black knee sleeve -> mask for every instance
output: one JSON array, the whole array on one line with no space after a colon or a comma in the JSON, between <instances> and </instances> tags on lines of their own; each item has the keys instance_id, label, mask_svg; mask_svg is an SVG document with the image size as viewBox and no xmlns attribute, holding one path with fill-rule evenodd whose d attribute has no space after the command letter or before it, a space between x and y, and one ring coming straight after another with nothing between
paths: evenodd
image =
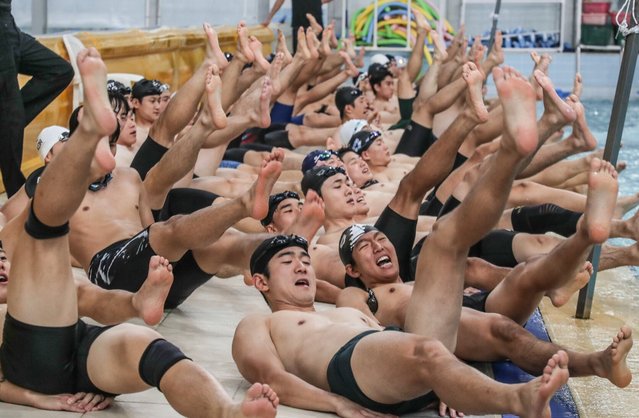
<instances>
[{"instance_id":1,"label":"black knee sleeve","mask_svg":"<svg viewBox=\"0 0 639 418\"><path fill-rule=\"evenodd\" d=\"M581 216L581 213L568 210L553 204L548 203L535 206L524 206L513 209L511 216L511 222L515 231L539 234L551 232L567 237L575 233L578 220Z\"/></svg>"},{"instance_id":2,"label":"black knee sleeve","mask_svg":"<svg viewBox=\"0 0 639 418\"><path fill-rule=\"evenodd\" d=\"M460 205L461 202L453 196L451 195L442 207L438 215L438 218L445 215L449 213L453 210Z\"/></svg>"},{"instance_id":3,"label":"black knee sleeve","mask_svg":"<svg viewBox=\"0 0 639 418\"><path fill-rule=\"evenodd\" d=\"M289 136L288 131L284 130L280 130L278 131L270 132L265 135L264 140L265 144L271 145L277 147L285 148L293 150L294 148L289 140Z\"/></svg>"},{"instance_id":4,"label":"black knee sleeve","mask_svg":"<svg viewBox=\"0 0 639 418\"><path fill-rule=\"evenodd\" d=\"M159 389L160 382L165 373L176 363L184 359L191 360L181 350L171 343L163 339L156 339L150 343L142 355L139 365L139 374L143 381L149 385Z\"/></svg>"},{"instance_id":5,"label":"black knee sleeve","mask_svg":"<svg viewBox=\"0 0 639 418\"><path fill-rule=\"evenodd\" d=\"M452 169L451 172L455 170L461 166L464 162L466 162L468 158L458 152L457 151Z\"/></svg>"},{"instance_id":6,"label":"black knee sleeve","mask_svg":"<svg viewBox=\"0 0 639 418\"><path fill-rule=\"evenodd\" d=\"M33 209L33 200L31 203L27 220L24 226L26 232L32 237L36 239L46 239L57 238L68 234L69 230L69 226L68 222L60 226L56 226L54 227L46 225L39 220L36 216Z\"/></svg>"},{"instance_id":7,"label":"black knee sleeve","mask_svg":"<svg viewBox=\"0 0 639 418\"><path fill-rule=\"evenodd\" d=\"M141 179L144 180L147 174L160 160L169 149L154 141L149 135L143 143L133 159L131 166L133 168L139 173Z\"/></svg>"}]
</instances>

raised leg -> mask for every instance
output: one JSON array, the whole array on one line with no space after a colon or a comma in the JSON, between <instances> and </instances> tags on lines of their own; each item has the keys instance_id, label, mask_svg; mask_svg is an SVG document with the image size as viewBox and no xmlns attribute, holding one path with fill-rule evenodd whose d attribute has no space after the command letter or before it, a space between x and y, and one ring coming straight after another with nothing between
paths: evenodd
<instances>
[{"instance_id":1,"label":"raised leg","mask_svg":"<svg viewBox=\"0 0 639 418\"><path fill-rule=\"evenodd\" d=\"M493 73L498 92L504 106L505 131L498 151L490 162L483 176L459 207L438 221L420 253L414 290L407 309L405 328L410 331L442 341L447 348L454 350L457 338L457 331L460 315L466 258L469 248L497 223L504 208L512 182L521 161L537 147L537 130L535 116L535 96L531 86L514 70L496 68ZM437 302L452 299L458 302L442 304Z\"/></svg>"}]
</instances>

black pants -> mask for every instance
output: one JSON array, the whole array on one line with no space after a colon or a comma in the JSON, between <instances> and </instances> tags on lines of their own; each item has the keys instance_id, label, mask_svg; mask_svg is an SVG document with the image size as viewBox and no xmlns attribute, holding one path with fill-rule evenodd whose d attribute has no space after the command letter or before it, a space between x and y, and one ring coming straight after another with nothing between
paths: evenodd
<instances>
[{"instance_id":1,"label":"black pants","mask_svg":"<svg viewBox=\"0 0 639 418\"><path fill-rule=\"evenodd\" d=\"M0 168L7 195L11 197L24 183L25 179L21 171L24 128L50 103L66 88L73 78L74 74L72 67L68 62L38 42L31 36L19 31L10 13L0 13ZM33 77L20 89L17 78L18 73Z\"/></svg>"}]
</instances>

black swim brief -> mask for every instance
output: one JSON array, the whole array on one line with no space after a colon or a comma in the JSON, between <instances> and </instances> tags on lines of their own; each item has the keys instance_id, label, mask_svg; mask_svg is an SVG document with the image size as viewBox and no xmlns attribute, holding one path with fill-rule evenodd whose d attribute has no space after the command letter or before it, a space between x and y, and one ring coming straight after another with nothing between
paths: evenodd
<instances>
[{"instance_id":1,"label":"black swim brief","mask_svg":"<svg viewBox=\"0 0 639 418\"><path fill-rule=\"evenodd\" d=\"M128 240L119 241L100 251L92 258L88 274L89 279L95 284L106 289L121 289L136 293L147 278L149 261L157 253L150 247L149 236L149 229L147 228ZM189 250L183 255L181 259L173 263L173 269L174 281L165 302L165 309L172 309L179 305L199 287L210 279L215 274L203 271L196 262L193 253Z\"/></svg>"},{"instance_id":2,"label":"black swim brief","mask_svg":"<svg viewBox=\"0 0 639 418\"><path fill-rule=\"evenodd\" d=\"M426 407L432 403L438 401L437 395L432 391L423 396L410 400L394 404L383 404L372 400L363 393L356 382L351 366L351 358L355 347L360 340L368 335L382 331L370 330L361 333L350 340L342 347L338 350L329 363L327 371L327 378L331 392L344 397L368 409L382 413L400 415L418 411ZM386 330L390 331L398 331L398 328L393 327Z\"/></svg>"},{"instance_id":3,"label":"black swim brief","mask_svg":"<svg viewBox=\"0 0 639 418\"><path fill-rule=\"evenodd\" d=\"M463 299L462 306L478 311L482 312L486 312L486 300L490 292L478 292L471 295L463 295Z\"/></svg>"},{"instance_id":4,"label":"black swim brief","mask_svg":"<svg viewBox=\"0 0 639 418\"><path fill-rule=\"evenodd\" d=\"M111 327L102 327L89 325L80 320L76 324L65 327L46 327L27 324L13 318L7 313L5 321L2 346L0 350L0 361L4 375L12 383L30 390L46 394L89 392L111 397L116 395L99 390L90 380L87 370L88 353L92 344L100 335Z\"/></svg>"},{"instance_id":5,"label":"black swim brief","mask_svg":"<svg viewBox=\"0 0 639 418\"><path fill-rule=\"evenodd\" d=\"M156 253L151 247L149 239L149 229L147 228L130 239L116 242L95 254L91 260L88 275L89 280L100 287L108 289L120 289L135 292L141 287L147 276L149 261Z\"/></svg>"}]
</instances>

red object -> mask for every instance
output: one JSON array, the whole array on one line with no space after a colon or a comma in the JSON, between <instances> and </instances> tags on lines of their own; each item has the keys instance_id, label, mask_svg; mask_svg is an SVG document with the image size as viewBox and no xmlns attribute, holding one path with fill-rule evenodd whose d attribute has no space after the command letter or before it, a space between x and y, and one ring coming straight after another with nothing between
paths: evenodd
<instances>
[{"instance_id":1,"label":"red object","mask_svg":"<svg viewBox=\"0 0 639 418\"><path fill-rule=\"evenodd\" d=\"M582 23L590 25L605 25L609 23L608 19L609 15L606 13L582 13Z\"/></svg>"},{"instance_id":2,"label":"red object","mask_svg":"<svg viewBox=\"0 0 639 418\"><path fill-rule=\"evenodd\" d=\"M583 4L582 11L585 13L608 13L611 6L611 2L584 2Z\"/></svg>"},{"instance_id":3,"label":"red object","mask_svg":"<svg viewBox=\"0 0 639 418\"><path fill-rule=\"evenodd\" d=\"M622 12L620 16L620 22L621 22L625 21L629 26L630 24L631 15L627 13L623 12ZM617 26L616 18L618 11L610 11L609 13L611 21L614 26Z\"/></svg>"}]
</instances>

